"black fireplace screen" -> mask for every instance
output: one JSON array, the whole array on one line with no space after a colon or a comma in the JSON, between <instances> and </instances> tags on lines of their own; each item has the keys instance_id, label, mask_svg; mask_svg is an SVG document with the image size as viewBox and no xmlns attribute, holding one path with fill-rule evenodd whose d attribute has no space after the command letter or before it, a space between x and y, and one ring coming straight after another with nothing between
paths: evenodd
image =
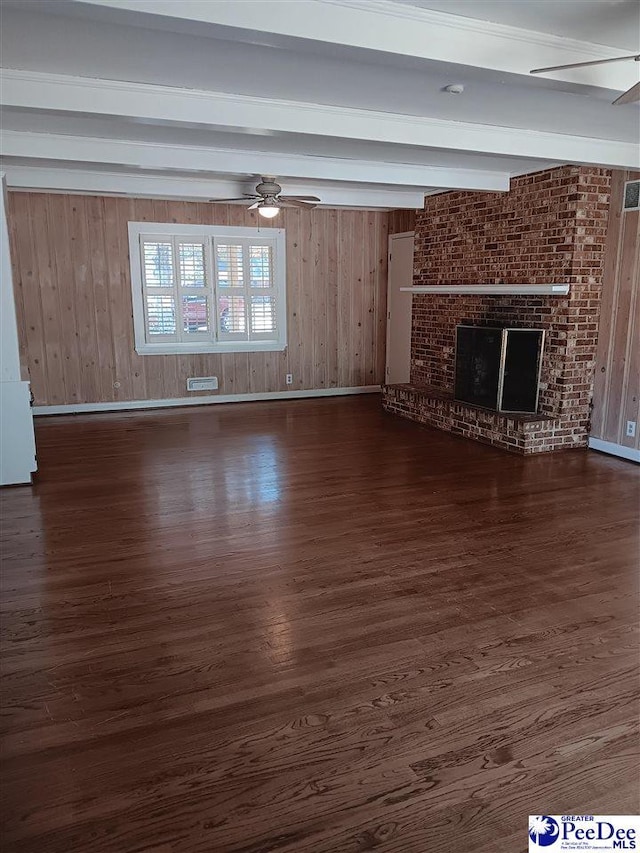
<instances>
[{"instance_id":1,"label":"black fireplace screen","mask_svg":"<svg viewBox=\"0 0 640 853\"><path fill-rule=\"evenodd\" d=\"M540 370L544 337L544 331L537 329L506 329L459 325L456 330L455 399L500 411L533 413L537 411Z\"/></svg>"}]
</instances>

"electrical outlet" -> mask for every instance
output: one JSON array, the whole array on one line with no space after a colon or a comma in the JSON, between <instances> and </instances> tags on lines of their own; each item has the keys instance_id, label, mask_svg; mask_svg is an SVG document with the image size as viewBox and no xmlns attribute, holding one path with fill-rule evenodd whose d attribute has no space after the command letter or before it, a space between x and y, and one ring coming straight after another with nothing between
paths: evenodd
<instances>
[{"instance_id":1,"label":"electrical outlet","mask_svg":"<svg viewBox=\"0 0 640 853\"><path fill-rule=\"evenodd\" d=\"M626 437L635 437L636 433L636 421L626 421Z\"/></svg>"},{"instance_id":2,"label":"electrical outlet","mask_svg":"<svg viewBox=\"0 0 640 853\"><path fill-rule=\"evenodd\" d=\"M286 384L289 385L293 384L293 374L289 374L291 373L287 374L286 375Z\"/></svg>"}]
</instances>

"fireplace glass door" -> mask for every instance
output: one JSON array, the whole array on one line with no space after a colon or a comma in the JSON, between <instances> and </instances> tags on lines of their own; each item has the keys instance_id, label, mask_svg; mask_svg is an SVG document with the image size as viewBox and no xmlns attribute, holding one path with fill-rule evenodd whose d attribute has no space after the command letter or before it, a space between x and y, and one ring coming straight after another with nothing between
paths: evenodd
<instances>
[{"instance_id":1,"label":"fireplace glass door","mask_svg":"<svg viewBox=\"0 0 640 853\"><path fill-rule=\"evenodd\" d=\"M535 413L537 409L540 369L544 336L544 331L537 329L506 329L461 325L456 328L455 399L499 411L512 412Z\"/></svg>"},{"instance_id":2,"label":"fireplace glass door","mask_svg":"<svg viewBox=\"0 0 640 853\"><path fill-rule=\"evenodd\" d=\"M498 409L498 404L502 342L502 330L495 328L464 326L457 326L455 394L456 399L491 409Z\"/></svg>"}]
</instances>

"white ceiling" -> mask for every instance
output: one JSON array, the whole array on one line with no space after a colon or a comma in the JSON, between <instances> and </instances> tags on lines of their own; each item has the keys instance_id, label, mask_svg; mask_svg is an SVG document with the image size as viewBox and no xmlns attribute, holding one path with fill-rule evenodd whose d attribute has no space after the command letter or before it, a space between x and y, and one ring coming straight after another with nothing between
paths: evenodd
<instances>
[{"instance_id":1,"label":"white ceiling","mask_svg":"<svg viewBox=\"0 0 640 853\"><path fill-rule=\"evenodd\" d=\"M622 63L540 77L529 76L530 67L609 57L637 49L640 6L635 0L444 0L246 0L242 1L162 0L4 0L2 36L3 165L10 185L20 188L126 192L187 197L234 195L252 184L256 174L276 174L300 193L307 187L329 204L376 206L415 206L426 193L452 188L507 189L509 177L570 161L634 168L637 161L640 112L636 104L614 108L610 101L636 81L640 63ZM462 83L466 90L459 97L442 92L449 83Z\"/></svg>"}]
</instances>

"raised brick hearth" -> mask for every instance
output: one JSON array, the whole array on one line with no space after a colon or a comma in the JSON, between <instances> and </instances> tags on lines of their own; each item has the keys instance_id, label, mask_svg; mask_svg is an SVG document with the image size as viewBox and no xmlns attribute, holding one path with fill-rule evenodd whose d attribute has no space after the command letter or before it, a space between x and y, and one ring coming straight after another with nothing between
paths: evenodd
<instances>
[{"instance_id":1,"label":"raised brick hearth","mask_svg":"<svg viewBox=\"0 0 640 853\"><path fill-rule=\"evenodd\" d=\"M468 438L518 453L529 454L543 451L551 440L561 446L563 440L571 444L571 431L563 427L560 420L541 415L519 415L500 413L491 410L454 400L451 394L423 385L400 384L384 386L383 395L385 411Z\"/></svg>"},{"instance_id":2,"label":"raised brick hearth","mask_svg":"<svg viewBox=\"0 0 640 853\"><path fill-rule=\"evenodd\" d=\"M416 219L414 285L570 283L568 297L436 295L426 294L413 296L411 363L411 389L401 385L383 389L384 408L405 417L521 453L534 453L587 445L610 191L611 173L603 168L566 166L513 179L509 194L455 192L429 197ZM542 420L530 421L452 402L456 324L545 328L546 332L539 407Z\"/></svg>"}]
</instances>

